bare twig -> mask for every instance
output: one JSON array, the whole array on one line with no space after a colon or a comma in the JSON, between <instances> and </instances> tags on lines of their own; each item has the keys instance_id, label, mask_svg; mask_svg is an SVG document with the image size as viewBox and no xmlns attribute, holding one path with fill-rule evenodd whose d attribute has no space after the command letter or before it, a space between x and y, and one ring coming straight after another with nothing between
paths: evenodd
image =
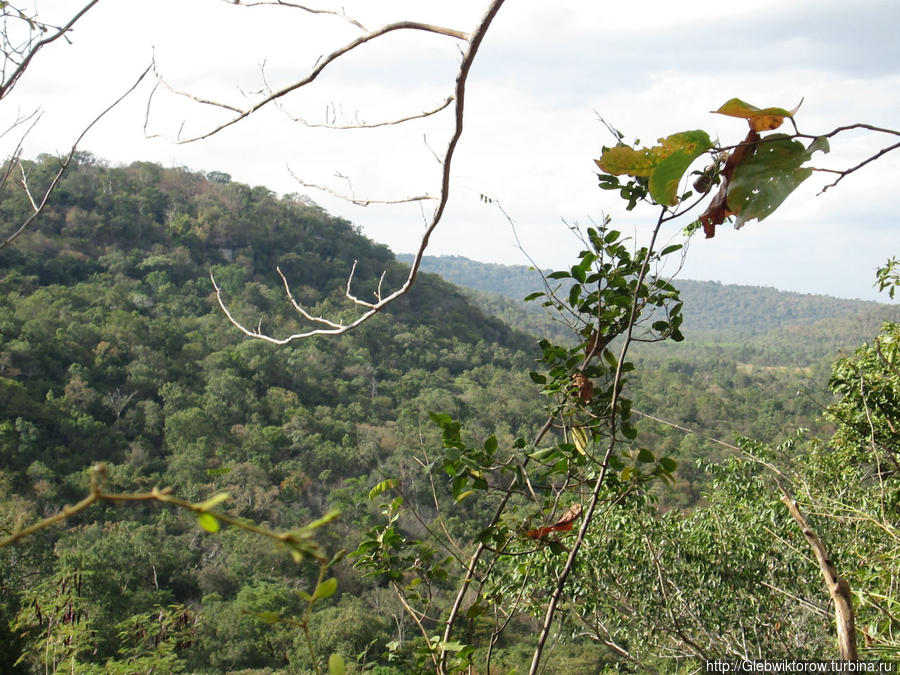
<instances>
[{"instance_id":1,"label":"bare twig","mask_svg":"<svg viewBox=\"0 0 900 675\"><path fill-rule=\"evenodd\" d=\"M265 335L261 330L249 328L237 321L227 308L223 298L221 288L213 281L218 303L230 322L247 336L277 344L285 344L295 340L317 335L336 335L345 333L359 326L392 302L408 292L416 280L424 254L432 234L440 223L449 199L450 191L450 174L453 157L463 131L466 86L469 73L482 42L492 22L505 0L493 0L470 39L459 68L453 99L455 103L454 110L455 126L443 158L440 192L435 210L428 221L406 280L398 289L386 295L381 294L380 285L374 303L359 301L350 291L352 271L347 284L346 297L365 310L353 320L345 324L321 320L325 327L314 328L281 338ZM327 64L356 47L389 31L407 29L423 30L463 39L467 37L464 33L413 22L399 22L375 31L364 36L326 57L307 78L273 94L257 105L214 130L196 139L207 137L246 117L264 105L312 81ZM300 313L305 319L308 314Z\"/></svg>"},{"instance_id":2,"label":"bare twig","mask_svg":"<svg viewBox=\"0 0 900 675\"><path fill-rule=\"evenodd\" d=\"M23 188L32 206L32 212L26 220L10 235L0 243L0 250L8 246L26 230L44 210L48 200L71 163L82 140L91 129L95 125L133 91L137 88L152 67L151 65L141 74L131 87L106 108L85 127L76 139L67 155L62 161L58 170L38 203L35 199L28 188L26 174L20 162L19 165L22 175Z\"/></svg>"},{"instance_id":3,"label":"bare twig","mask_svg":"<svg viewBox=\"0 0 900 675\"><path fill-rule=\"evenodd\" d=\"M33 59L41 49L69 33L76 22L80 19L100 1L98 0L90 0L63 26L58 28L47 37L30 45L27 52L22 60L10 75L0 83L0 99L6 97L30 65Z\"/></svg>"},{"instance_id":4,"label":"bare twig","mask_svg":"<svg viewBox=\"0 0 900 675\"><path fill-rule=\"evenodd\" d=\"M336 60L364 44L394 31L417 30L464 40L470 39L467 34L453 29L412 21L401 21L381 27L357 38L322 58L306 76L301 79L273 92L249 108L241 109L226 103L201 98L189 93L180 91L173 88L160 78L160 82L175 94L188 98L196 102L237 113L234 117L204 133L186 138L177 138L175 142L182 144L194 142L208 138L245 119L271 103L315 81L325 68ZM476 32L469 41L469 48L463 60L457 80L457 99L461 81L464 90L464 83L475 54L483 36ZM461 104L457 101L457 112L461 112ZM145 133L149 122L145 118ZM150 104L149 100L147 110L149 115ZM151 138L159 135L151 134Z\"/></svg>"},{"instance_id":5,"label":"bare twig","mask_svg":"<svg viewBox=\"0 0 900 675\"><path fill-rule=\"evenodd\" d=\"M363 198L357 197L352 191L352 184L350 194L346 194L338 192L329 187L318 184L306 182L300 178L288 166L288 172L300 186L314 189L325 192L342 200L358 206L365 207L372 205L392 205L437 199L434 196L427 194L390 200ZM344 176L338 175L339 178L347 178Z\"/></svg>"},{"instance_id":6,"label":"bare twig","mask_svg":"<svg viewBox=\"0 0 900 675\"><path fill-rule=\"evenodd\" d=\"M442 111L451 105L453 101L453 97L449 96L439 105L429 110L403 117L372 123L361 122L349 124L319 123L308 122L305 118L291 115L284 110L280 103L275 102L281 110L286 113L291 121L299 123L308 128L321 128L337 130L371 129L402 124L413 120L426 118L434 115Z\"/></svg>"},{"instance_id":7,"label":"bare twig","mask_svg":"<svg viewBox=\"0 0 900 675\"><path fill-rule=\"evenodd\" d=\"M829 189L836 186L839 182L852 173L858 170L893 150L900 148L900 142L894 144L881 149L881 150L858 164L846 170L839 170L815 168L812 170L831 173L838 174L838 178L831 183L823 187L818 194L820 195L824 193Z\"/></svg>"},{"instance_id":8,"label":"bare twig","mask_svg":"<svg viewBox=\"0 0 900 675\"><path fill-rule=\"evenodd\" d=\"M249 2L245 0L223 0L231 4L241 5L245 7L266 6L277 6L300 10L311 14L328 15L335 16L353 25L363 31L368 31L360 22L348 16L342 11L340 12L331 10L312 8L307 6L281 0L252 0Z\"/></svg>"}]
</instances>

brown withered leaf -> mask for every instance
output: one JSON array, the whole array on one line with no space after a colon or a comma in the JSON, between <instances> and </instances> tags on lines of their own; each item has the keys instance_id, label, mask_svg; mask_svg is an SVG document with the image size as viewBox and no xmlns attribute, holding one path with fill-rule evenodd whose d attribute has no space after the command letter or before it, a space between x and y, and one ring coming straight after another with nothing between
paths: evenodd
<instances>
[{"instance_id":1,"label":"brown withered leaf","mask_svg":"<svg viewBox=\"0 0 900 675\"><path fill-rule=\"evenodd\" d=\"M544 537L553 532L560 532L572 530L575 522L581 514L583 506L579 503L573 503L562 517L551 525L539 528L526 532L526 536L539 539Z\"/></svg>"},{"instance_id":2,"label":"brown withered leaf","mask_svg":"<svg viewBox=\"0 0 900 675\"><path fill-rule=\"evenodd\" d=\"M737 166L755 153L760 137L758 133L751 129L743 141L729 154L722 172L722 180L719 190L710 202L707 208L699 218L704 230L705 238L711 238L715 236L715 227L722 224L728 216L735 214L727 205L727 196L730 180Z\"/></svg>"},{"instance_id":3,"label":"brown withered leaf","mask_svg":"<svg viewBox=\"0 0 900 675\"><path fill-rule=\"evenodd\" d=\"M599 336L599 332L595 330L592 333L585 346L585 354L586 358L590 358L596 353L598 344Z\"/></svg>"},{"instance_id":4,"label":"brown withered leaf","mask_svg":"<svg viewBox=\"0 0 900 675\"><path fill-rule=\"evenodd\" d=\"M593 399L594 387L592 381L581 372L576 372L572 379L574 386L578 389L578 393L580 397L585 403L589 403Z\"/></svg>"}]
</instances>

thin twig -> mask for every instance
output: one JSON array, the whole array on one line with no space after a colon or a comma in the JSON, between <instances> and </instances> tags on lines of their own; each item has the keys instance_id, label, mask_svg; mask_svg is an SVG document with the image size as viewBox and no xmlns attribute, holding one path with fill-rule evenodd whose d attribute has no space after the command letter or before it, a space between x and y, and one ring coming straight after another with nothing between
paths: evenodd
<instances>
[{"instance_id":1,"label":"thin twig","mask_svg":"<svg viewBox=\"0 0 900 675\"><path fill-rule=\"evenodd\" d=\"M447 146L443 161L440 192L437 205L421 239L406 280L398 289L378 299L375 304L357 301L349 291L349 279L347 295L350 299L365 309L357 318L346 324L329 325L325 328L315 328L290 335L284 338L276 338L247 327L235 319L225 304L220 287L213 281L218 303L230 322L247 336L277 344L286 344L292 341L316 335L339 335L350 331L364 323L386 306L409 291L416 279L431 235L440 223L450 197L450 174L453 157L463 131L466 85L471 68L483 40L494 18L505 0L493 0L468 43L468 47L463 56L457 76L454 97L455 127ZM199 138L206 137L244 118L265 104L311 81L320 73L323 67L341 55L373 38L393 30L410 29L425 30L464 39L464 33L413 22L400 22L375 31L332 53L304 80L279 91L236 118Z\"/></svg>"},{"instance_id":2,"label":"thin twig","mask_svg":"<svg viewBox=\"0 0 900 675\"><path fill-rule=\"evenodd\" d=\"M355 39L319 60L312 70L305 77L270 94L249 108L241 109L226 103L201 98L189 93L180 91L173 88L160 78L161 83L175 94L205 105L235 112L236 116L199 135L175 139L178 144L191 143L208 138L245 119L271 103L315 81L326 67L341 57L366 43L392 32L409 30L422 31L463 40L468 39L468 35L460 31L439 26L411 21L400 21L381 27ZM460 72L463 82L471 64L471 59L464 59ZM474 57L471 46L476 40L473 35L469 52ZM147 137L159 136L154 134Z\"/></svg>"},{"instance_id":3,"label":"thin twig","mask_svg":"<svg viewBox=\"0 0 900 675\"><path fill-rule=\"evenodd\" d=\"M90 129L132 92L136 89L151 69L152 64L142 73L130 88L105 109L86 126L75 140L68 154L61 164L59 169L46 190L39 204L35 202L25 183L25 191L33 207L32 213L19 227L16 231L0 243L0 250L8 246L25 231L43 211L49 198L57 186L72 161L81 142Z\"/></svg>"},{"instance_id":4,"label":"thin twig","mask_svg":"<svg viewBox=\"0 0 900 675\"><path fill-rule=\"evenodd\" d=\"M0 84L0 99L5 98L31 63L33 59L41 49L67 34L72 28L76 22L80 19L100 1L98 0L92 0L85 5L63 26L50 36L34 44L21 62L9 77Z\"/></svg>"},{"instance_id":5,"label":"thin twig","mask_svg":"<svg viewBox=\"0 0 900 675\"><path fill-rule=\"evenodd\" d=\"M610 440L597 477L589 503L583 515L580 527L550 599L530 667L529 675L535 675L541 660L542 653L551 628L557 607L564 590L568 578L592 520L608 470L609 464L617 442L616 427L620 392L623 373L622 369L631 341L637 313L639 293L647 274L653 248L662 226L666 220L667 209L663 207L652 233L649 245L635 284L627 327L617 363L612 386L612 396L609 411Z\"/></svg>"}]
</instances>

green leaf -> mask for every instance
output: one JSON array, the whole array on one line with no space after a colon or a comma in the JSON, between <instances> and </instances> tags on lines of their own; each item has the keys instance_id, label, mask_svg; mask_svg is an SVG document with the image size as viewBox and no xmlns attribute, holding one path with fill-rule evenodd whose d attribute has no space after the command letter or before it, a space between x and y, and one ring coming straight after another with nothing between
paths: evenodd
<instances>
[{"instance_id":1,"label":"green leaf","mask_svg":"<svg viewBox=\"0 0 900 675\"><path fill-rule=\"evenodd\" d=\"M453 652L457 652L463 649L465 645L457 641L452 642L440 641L439 646L442 651Z\"/></svg>"},{"instance_id":2,"label":"green leaf","mask_svg":"<svg viewBox=\"0 0 900 675\"><path fill-rule=\"evenodd\" d=\"M819 150L827 151L827 143L823 144L817 138L807 149L801 143L782 134L773 134L763 138L759 144L755 154L737 165L729 185L727 196L728 208L737 215L735 227L740 228L748 221L754 219L761 221L772 214L798 186L811 175L813 170L802 166L811 156L812 152Z\"/></svg>"},{"instance_id":3,"label":"green leaf","mask_svg":"<svg viewBox=\"0 0 900 675\"><path fill-rule=\"evenodd\" d=\"M650 463L655 462L655 457L651 451L645 448L640 448L637 457L637 462Z\"/></svg>"},{"instance_id":4,"label":"green leaf","mask_svg":"<svg viewBox=\"0 0 900 675\"><path fill-rule=\"evenodd\" d=\"M677 469L678 465L677 461L669 457L663 457L659 459L659 464L666 472L673 473Z\"/></svg>"},{"instance_id":5,"label":"green leaf","mask_svg":"<svg viewBox=\"0 0 900 675\"><path fill-rule=\"evenodd\" d=\"M395 487L397 482L393 479L386 479L375 485L368 493L368 497L371 501L373 499L387 490Z\"/></svg>"},{"instance_id":6,"label":"green leaf","mask_svg":"<svg viewBox=\"0 0 900 675\"><path fill-rule=\"evenodd\" d=\"M198 515L198 522L201 527L208 532L213 533L217 532L220 528L219 521L212 514L206 513L202 513Z\"/></svg>"},{"instance_id":7,"label":"green leaf","mask_svg":"<svg viewBox=\"0 0 900 675\"><path fill-rule=\"evenodd\" d=\"M524 298L524 301L532 301L536 299L544 296L544 292L535 292L528 295Z\"/></svg>"},{"instance_id":8,"label":"green leaf","mask_svg":"<svg viewBox=\"0 0 900 675\"><path fill-rule=\"evenodd\" d=\"M693 161L711 147L712 143L707 133L701 130L694 130L673 134L659 140L659 144L650 148L634 149L623 144L604 150L600 159L594 161L607 174L618 175L626 174L636 177L649 177L648 187L650 195L658 204L672 206L678 202L677 192L682 176Z\"/></svg>"},{"instance_id":9,"label":"green leaf","mask_svg":"<svg viewBox=\"0 0 900 675\"><path fill-rule=\"evenodd\" d=\"M275 612L267 611L264 612L253 614L255 618L265 624L272 625L280 622L281 618L279 614Z\"/></svg>"},{"instance_id":10,"label":"green leaf","mask_svg":"<svg viewBox=\"0 0 900 675\"><path fill-rule=\"evenodd\" d=\"M491 455L495 453L498 447L498 442L495 436L491 435L484 443L484 449L487 453Z\"/></svg>"},{"instance_id":11,"label":"green leaf","mask_svg":"<svg viewBox=\"0 0 900 675\"><path fill-rule=\"evenodd\" d=\"M334 520L340 516L341 510L333 509L320 518L309 523L300 529L303 531L310 531L318 528Z\"/></svg>"},{"instance_id":12,"label":"green leaf","mask_svg":"<svg viewBox=\"0 0 900 675\"><path fill-rule=\"evenodd\" d=\"M529 376L535 383L540 384L545 384L547 380L546 376L543 375L533 371L529 372Z\"/></svg>"},{"instance_id":13,"label":"green leaf","mask_svg":"<svg viewBox=\"0 0 900 675\"><path fill-rule=\"evenodd\" d=\"M346 671L345 663L343 657L336 653L334 653L329 656L328 665L328 669L329 675L345 675Z\"/></svg>"},{"instance_id":14,"label":"green leaf","mask_svg":"<svg viewBox=\"0 0 900 675\"><path fill-rule=\"evenodd\" d=\"M674 244L666 247L662 249L662 250L659 254L660 257L665 256L669 254L679 250L683 248L683 244Z\"/></svg>"},{"instance_id":15,"label":"green leaf","mask_svg":"<svg viewBox=\"0 0 900 675\"><path fill-rule=\"evenodd\" d=\"M325 599L332 596L336 591L338 584L337 578L332 577L317 585L317 586L312 596L312 601L320 599Z\"/></svg>"}]
</instances>

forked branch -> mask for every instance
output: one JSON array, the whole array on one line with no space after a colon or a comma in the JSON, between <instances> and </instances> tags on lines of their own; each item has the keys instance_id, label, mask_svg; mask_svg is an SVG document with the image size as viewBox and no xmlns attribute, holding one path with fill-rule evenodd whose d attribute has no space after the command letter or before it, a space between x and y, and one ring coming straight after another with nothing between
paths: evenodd
<instances>
[{"instance_id":1,"label":"forked branch","mask_svg":"<svg viewBox=\"0 0 900 675\"><path fill-rule=\"evenodd\" d=\"M505 0L493 0L469 40L458 71L453 99L454 128L442 161L440 190L434 212L428 220L406 279L399 288L385 295L382 291L383 274L375 295L376 302L361 301L351 291L355 263L348 278L345 295L352 304L362 310L354 320L344 323L313 316L295 301L285 277L281 275L289 299L297 312L305 319L317 326L279 339L263 333L260 326L249 328L236 319L228 309L219 286L211 275L218 303L230 322L247 336L276 344L282 344L316 335L339 335L354 329L410 290L418 274L424 254L432 234L441 221L450 195L450 171L456 148L463 132L466 87L469 72L486 33ZM327 64L361 44L393 30L410 29L424 30L463 39L466 34L413 22L401 22L387 26L364 36L327 56L307 78L273 94L247 111L241 113L230 121L197 139L206 137L245 118L266 104L313 80Z\"/></svg>"},{"instance_id":2,"label":"forked branch","mask_svg":"<svg viewBox=\"0 0 900 675\"><path fill-rule=\"evenodd\" d=\"M174 94L187 98L201 104L237 113L228 120L199 135L175 139L177 143L182 144L194 142L208 138L249 117L261 109L289 94L311 84L332 63L361 46L387 34L398 31L422 31L463 40L469 39L469 46L460 69L460 75L467 73L482 38L477 31L471 38L465 33L453 29L412 21L400 21L382 27L367 33L346 44L320 59L311 71L304 77L282 88L272 92L250 107L243 109L226 103L198 97L192 94L175 89L158 75L158 82ZM145 134L151 139L159 134L147 134L147 130L153 95L148 103L144 126Z\"/></svg>"},{"instance_id":3,"label":"forked branch","mask_svg":"<svg viewBox=\"0 0 900 675\"><path fill-rule=\"evenodd\" d=\"M6 97L30 65L34 58L43 48L69 33L75 24L79 20L100 1L90 0L64 25L60 27L53 27L39 21L34 16L28 17L22 12L4 3L4 11L2 31L5 42L2 56L6 62L13 61L17 65L7 77L4 67L3 80L0 84L0 100ZM8 31L10 15L10 10L15 14L15 18L28 23L30 28L38 27L41 33L49 35L37 41L28 40L23 48L10 47Z\"/></svg>"}]
</instances>

